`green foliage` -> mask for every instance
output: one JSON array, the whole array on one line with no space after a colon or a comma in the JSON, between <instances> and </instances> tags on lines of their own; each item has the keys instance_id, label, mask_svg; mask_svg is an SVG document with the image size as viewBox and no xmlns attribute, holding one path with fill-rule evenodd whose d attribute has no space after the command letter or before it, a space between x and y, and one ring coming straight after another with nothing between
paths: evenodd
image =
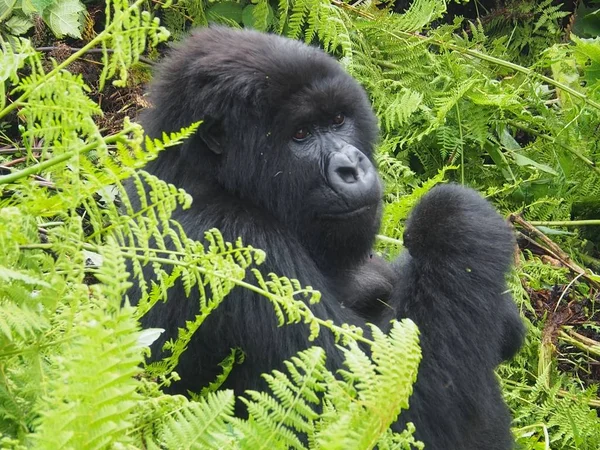
<instances>
[{"instance_id":1,"label":"green foliage","mask_svg":"<svg viewBox=\"0 0 600 450\"><path fill-rule=\"evenodd\" d=\"M249 390L241 400L248 408L249 417L245 420L233 416L234 397L230 391L217 391L196 402L187 403L159 427L155 444L169 448L205 448L306 449L306 445L297 437L299 432L305 434L313 449L367 449L375 446L401 448L422 448L421 444L412 439L413 426L400 435L386 431L402 409L407 409L420 358L416 326L411 321L394 324L388 337L373 326L372 357L368 357L353 339L344 350L346 368L338 379L325 368L326 356L321 348L315 347L305 350L285 363L288 374L276 371L264 376L273 394ZM314 410L314 406L323 404L323 413L319 415Z\"/></svg>"},{"instance_id":2,"label":"green foliage","mask_svg":"<svg viewBox=\"0 0 600 450\"><path fill-rule=\"evenodd\" d=\"M47 65L26 39L3 39L0 56L2 93L10 93L10 103L3 98L0 120L9 120L15 111L23 122L15 141L2 134L8 145L7 162L16 154L24 157L0 175L0 442L3 448L246 448L257 443L266 448L304 447L297 434L304 431L318 448L358 448L416 446L412 426L397 435L387 430L408 403L420 360L417 327L410 321L395 323L387 336L373 326L371 341L363 336L362 330L313 316L309 304L319 301L319 293L279 274L264 276L257 268L265 258L264 252L238 242L226 243L217 229L207 232L204 244L191 240L170 216L176 207L188 208L192 199L183 191L138 169L164 149L193 134L199 123L157 140L143 139L141 128L125 119L122 130L106 136L94 119L102 114L82 77L65 70L91 47L101 47L104 65L99 77L99 86L118 75L116 86L125 84L130 66L135 63L148 44L155 45L169 34L138 5L116 0L107 4L105 30L64 62ZM276 372L265 376L271 392L248 392L243 400L250 411L247 421L233 417L234 394L217 389L239 356L235 350L223 364L223 375L192 400L162 394L160 388L178 377L173 370L195 331L236 285L256 291L272 303L281 326L302 321L315 338L320 332L334 333L346 358L346 369L335 375L326 369L324 350L314 347L286 362L287 374ZM198 289L198 315L187 323L176 338L164 345L169 354L161 361L144 366L144 355L160 330L140 330L137 320L159 301L167 301L169 287L179 278L187 292ZM143 296L136 308L121 303L132 282L138 284ZM151 264L156 276L151 285L143 278L142 268ZM320 404L325 413L318 415L308 406ZM253 284L244 279L247 273L255 275ZM359 347L358 342L369 349L370 357Z\"/></svg>"},{"instance_id":3,"label":"green foliage","mask_svg":"<svg viewBox=\"0 0 600 450\"><path fill-rule=\"evenodd\" d=\"M0 30L8 31L11 35L21 35L27 32L30 28L34 26L36 18L41 17L56 37L61 38L65 36L69 36L75 38L81 38L81 33L84 23L85 6L78 0L0 0Z\"/></svg>"}]
</instances>

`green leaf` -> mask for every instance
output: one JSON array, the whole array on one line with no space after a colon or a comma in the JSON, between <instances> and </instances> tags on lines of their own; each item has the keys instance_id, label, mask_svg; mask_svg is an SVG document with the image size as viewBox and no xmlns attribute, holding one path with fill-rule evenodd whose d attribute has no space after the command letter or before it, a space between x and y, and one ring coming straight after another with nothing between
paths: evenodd
<instances>
[{"instance_id":1,"label":"green leaf","mask_svg":"<svg viewBox=\"0 0 600 450\"><path fill-rule=\"evenodd\" d=\"M506 127L502 127L498 134L500 141L501 145L508 150L514 151L516 150L520 150L521 148L520 144L515 140Z\"/></svg>"},{"instance_id":2,"label":"green leaf","mask_svg":"<svg viewBox=\"0 0 600 450\"><path fill-rule=\"evenodd\" d=\"M11 12L15 5L16 0L0 0L0 23L1 23L3 19L9 16Z\"/></svg>"},{"instance_id":3,"label":"green leaf","mask_svg":"<svg viewBox=\"0 0 600 450\"><path fill-rule=\"evenodd\" d=\"M19 14L20 15L15 15L11 16L9 20L6 23L6 27L10 30L11 34L16 35L21 35L25 33L33 26L33 22L29 19Z\"/></svg>"},{"instance_id":4,"label":"green leaf","mask_svg":"<svg viewBox=\"0 0 600 450\"><path fill-rule=\"evenodd\" d=\"M547 165L537 162L525 156L515 152L510 153L514 159L516 164L520 166L529 166L534 167L544 172L554 175L559 175L556 171Z\"/></svg>"},{"instance_id":5,"label":"green leaf","mask_svg":"<svg viewBox=\"0 0 600 450\"><path fill-rule=\"evenodd\" d=\"M238 23L239 24L243 24L243 7L241 4L232 2L223 2L214 4L209 8L208 8L206 13L208 21L218 21L219 18L224 18Z\"/></svg>"},{"instance_id":6,"label":"green leaf","mask_svg":"<svg viewBox=\"0 0 600 450\"><path fill-rule=\"evenodd\" d=\"M62 3L62 1L48 0L24 0L23 2L24 7L26 3L27 3L33 7L37 12L42 13L50 6L54 3ZM25 10L25 7L22 8Z\"/></svg>"},{"instance_id":7,"label":"green leaf","mask_svg":"<svg viewBox=\"0 0 600 450\"><path fill-rule=\"evenodd\" d=\"M500 168L502 173L506 180L510 181L514 181L515 177L506 158L499 145L490 142L486 142L484 148L492 159L497 167Z\"/></svg>"},{"instance_id":8,"label":"green leaf","mask_svg":"<svg viewBox=\"0 0 600 450\"><path fill-rule=\"evenodd\" d=\"M600 81L600 37L596 37L595 39L582 39L572 36L572 40L577 44L575 48L575 56L579 64L583 67L584 73L584 77L589 86L597 85Z\"/></svg>"},{"instance_id":9,"label":"green leaf","mask_svg":"<svg viewBox=\"0 0 600 450\"><path fill-rule=\"evenodd\" d=\"M44 20L48 25L57 37L62 37L66 35L76 38L81 38L81 29L83 22L83 15L85 8L83 4L77 0L63 0L54 3L47 9L43 15Z\"/></svg>"},{"instance_id":10,"label":"green leaf","mask_svg":"<svg viewBox=\"0 0 600 450\"><path fill-rule=\"evenodd\" d=\"M255 28L254 24L255 20L253 16L253 12L256 7L256 5L252 4L250 4L245 7L244 8L242 14L242 20L244 27L249 28Z\"/></svg>"},{"instance_id":11,"label":"green leaf","mask_svg":"<svg viewBox=\"0 0 600 450\"><path fill-rule=\"evenodd\" d=\"M39 286L50 287L50 285L42 279L35 276L29 274L24 271L20 271L14 270L8 267L0 266L0 279L3 283L7 283L13 281L20 281L27 284L34 286Z\"/></svg>"},{"instance_id":12,"label":"green leaf","mask_svg":"<svg viewBox=\"0 0 600 450\"><path fill-rule=\"evenodd\" d=\"M252 28L263 31L268 30L274 19L274 13L272 7L265 1L261 1L257 5L249 4L243 9L242 18L244 27L248 28Z\"/></svg>"}]
</instances>

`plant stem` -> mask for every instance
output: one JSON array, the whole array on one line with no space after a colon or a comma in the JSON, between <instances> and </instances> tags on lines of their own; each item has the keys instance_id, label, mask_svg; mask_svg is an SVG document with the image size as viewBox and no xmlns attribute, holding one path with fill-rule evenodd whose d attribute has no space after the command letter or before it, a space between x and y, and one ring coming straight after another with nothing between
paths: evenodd
<instances>
[{"instance_id":1,"label":"plant stem","mask_svg":"<svg viewBox=\"0 0 600 450\"><path fill-rule=\"evenodd\" d=\"M384 235L378 234L377 233L376 238L376 239L383 242L395 245L399 247L403 247L403 243L401 240L392 238Z\"/></svg>"},{"instance_id":2,"label":"plant stem","mask_svg":"<svg viewBox=\"0 0 600 450\"><path fill-rule=\"evenodd\" d=\"M592 219L590 220L583 220L561 221L529 221L530 224L534 226L549 226L549 227L553 226L572 227L594 225L600 225L600 219Z\"/></svg>"},{"instance_id":3,"label":"plant stem","mask_svg":"<svg viewBox=\"0 0 600 450\"><path fill-rule=\"evenodd\" d=\"M207 269L194 263L194 261L184 261L168 258L164 258L156 256L147 257L142 254L137 254L134 248L132 252L122 252L122 256L131 259L137 259L144 262L154 262L165 265L177 266L187 268L192 268L205 276L214 276L232 282L237 286L242 287L258 294L266 298L275 303L280 303L279 296L257 286L242 280L234 278L223 272ZM345 329L326 320L315 317L308 305L303 303L305 306L301 308L300 313L308 324L310 322L316 323L321 327L326 328L340 335L345 335L354 340L372 346L374 342L349 329ZM53 243L40 243L38 244L30 244L20 245L19 248L23 250L40 249L52 249ZM91 251L98 252L98 246L90 244L83 244L81 248ZM183 256L183 252L174 251L169 253L178 253Z\"/></svg>"},{"instance_id":4,"label":"plant stem","mask_svg":"<svg viewBox=\"0 0 600 450\"><path fill-rule=\"evenodd\" d=\"M101 42L107 38L112 30L116 25L120 25L121 20L117 20L112 22L100 33L88 43L59 64L49 72L44 75L32 89L27 90L13 102L0 111L0 119L4 117L22 104L37 87L49 80L62 70L78 59L89 51L97 46ZM128 11L137 10L144 1L145 0L138 0L129 6Z\"/></svg>"},{"instance_id":5,"label":"plant stem","mask_svg":"<svg viewBox=\"0 0 600 450\"><path fill-rule=\"evenodd\" d=\"M0 185L11 183L34 174L36 174L57 164L64 162L78 155L94 149L98 146L98 141L94 141L78 149L69 151L57 156L51 158L45 161L27 167L21 170L0 177ZM134 127L129 127L116 134L103 139L105 144L109 144L117 141L126 135L133 131Z\"/></svg>"}]
</instances>

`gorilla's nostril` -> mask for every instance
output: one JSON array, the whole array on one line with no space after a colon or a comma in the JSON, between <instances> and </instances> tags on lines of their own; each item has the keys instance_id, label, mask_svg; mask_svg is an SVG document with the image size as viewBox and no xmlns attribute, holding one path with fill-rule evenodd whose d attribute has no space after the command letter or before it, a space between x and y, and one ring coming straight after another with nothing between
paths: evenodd
<instances>
[{"instance_id":1,"label":"gorilla's nostril","mask_svg":"<svg viewBox=\"0 0 600 450\"><path fill-rule=\"evenodd\" d=\"M359 175L357 169L352 167L340 167L336 169L336 172L343 181L347 183L353 183L357 181L359 177Z\"/></svg>"}]
</instances>

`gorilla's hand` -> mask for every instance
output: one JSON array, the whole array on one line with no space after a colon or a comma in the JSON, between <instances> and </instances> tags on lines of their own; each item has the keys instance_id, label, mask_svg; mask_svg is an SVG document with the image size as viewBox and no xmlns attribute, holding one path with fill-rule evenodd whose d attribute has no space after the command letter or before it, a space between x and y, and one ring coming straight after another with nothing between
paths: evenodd
<instances>
[{"instance_id":1,"label":"gorilla's hand","mask_svg":"<svg viewBox=\"0 0 600 450\"><path fill-rule=\"evenodd\" d=\"M390 309L388 302L394 286L397 276L392 267L386 260L376 255L372 255L366 261L355 269L347 273L342 274L338 284L341 288L339 292L339 297L342 303L357 312L368 321L377 324L380 320L382 312L386 309ZM383 322L387 322L389 319L386 314Z\"/></svg>"},{"instance_id":2,"label":"gorilla's hand","mask_svg":"<svg viewBox=\"0 0 600 450\"><path fill-rule=\"evenodd\" d=\"M438 264L451 261L458 261L485 264L491 262L505 269L509 267L514 246L514 236L509 226L490 204L475 191L456 184L446 184L437 186L424 196L412 212L407 222L404 237L404 243L411 256L417 260L430 260Z\"/></svg>"}]
</instances>

